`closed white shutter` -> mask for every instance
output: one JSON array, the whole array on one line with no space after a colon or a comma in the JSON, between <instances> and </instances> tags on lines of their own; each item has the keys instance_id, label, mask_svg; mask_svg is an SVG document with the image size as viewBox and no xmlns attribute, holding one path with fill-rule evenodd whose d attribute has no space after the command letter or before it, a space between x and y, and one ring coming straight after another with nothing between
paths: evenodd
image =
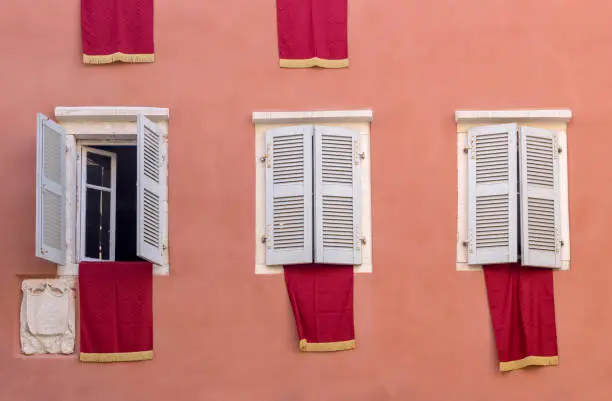
<instances>
[{"instance_id":1,"label":"closed white shutter","mask_svg":"<svg viewBox=\"0 0 612 401\"><path fill-rule=\"evenodd\" d=\"M312 147L313 125L287 127L272 129L266 132L266 239L266 265L283 265L309 263L313 261L312 217Z\"/></svg>"},{"instance_id":2,"label":"closed white shutter","mask_svg":"<svg viewBox=\"0 0 612 401\"><path fill-rule=\"evenodd\" d=\"M518 227L517 200L517 124L505 124L501 125L471 128L468 132L468 263L477 265L516 262L518 243L517 233Z\"/></svg>"},{"instance_id":3,"label":"closed white shutter","mask_svg":"<svg viewBox=\"0 0 612 401\"><path fill-rule=\"evenodd\" d=\"M36 256L63 266L65 262L66 240L65 235L65 166L66 134L64 129L42 114L37 114L37 180L36 203Z\"/></svg>"},{"instance_id":4,"label":"closed white shutter","mask_svg":"<svg viewBox=\"0 0 612 401\"><path fill-rule=\"evenodd\" d=\"M137 247L137 255L142 258L158 265L162 265L164 261L163 255L164 205L167 179L164 167L165 157L163 150L164 134L158 126L140 114L138 118L137 145L138 194L137 203L138 214Z\"/></svg>"},{"instance_id":5,"label":"closed white shutter","mask_svg":"<svg viewBox=\"0 0 612 401\"><path fill-rule=\"evenodd\" d=\"M361 264L360 201L360 178L359 132L337 127L316 126L314 139L315 165L315 263L346 264L354 265Z\"/></svg>"},{"instance_id":6,"label":"closed white shutter","mask_svg":"<svg viewBox=\"0 0 612 401\"><path fill-rule=\"evenodd\" d=\"M539 267L561 267L560 224L560 202L559 159L557 140L556 134L552 131L529 127L520 127L520 162L521 228L521 265Z\"/></svg>"}]
</instances>

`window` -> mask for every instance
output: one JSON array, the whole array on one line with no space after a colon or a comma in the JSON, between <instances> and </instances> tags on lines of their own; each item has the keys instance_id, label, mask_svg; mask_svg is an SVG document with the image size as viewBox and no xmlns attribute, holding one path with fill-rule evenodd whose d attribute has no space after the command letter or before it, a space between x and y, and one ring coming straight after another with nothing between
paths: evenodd
<instances>
[{"instance_id":1,"label":"window","mask_svg":"<svg viewBox=\"0 0 612 401\"><path fill-rule=\"evenodd\" d=\"M83 147L81 158L82 162L81 169L82 180L79 194L80 198L78 204L82 205L80 217L80 232L81 260L115 260L116 229L117 167L117 153L102 150L91 147ZM137 164L134 156L134 164Z\"/></svg>"},{"instance_id":2,"label":"window","mask_svg":"<svg viewBox=\"0 0 612 401\"><path fill-rule=\"evenodd\" d=\"M458 265L478 266L487 264L520 262L524 266L559 268L569 268L569 223L567 181L567 148L564 130L537 127L527 122L490 125L475 124L465 127L467 132L458 141L459 178Z\"/></svg>"},{"instance_id":3,"label":"window","mask_svg":"<svg viewBox=\"0 0 612 401\"><path fill-rule=\"evenodd\" d=\"M117 117L115 108L92 108L95 113L74 119L71 114L81 112L80 108L68 108L59 112L57 108L55 116L67 120L60 125L40 114L38 118L36 255L59 265L60 274L76 274L76 267L81 260L118 261L148 260L155 264L156 274L167 274L168 267L167 248L167 187L166 134L160 126L130 108L120 109L128 113Z\"/></svg>"},{"instance_id":4,"label":"window","mask_svg":"<svg viewBox=\"0 0 612 401\"><path fill-rule=\"evenodd\" d=\"M368 110L366 115L355 112L318 112L301 112L255 113L257 169L256 188L256 274L266 274L280 272L282 265L310 263L355 265L357 271L371 271L371 227L369 165L369 122L372 114Z\"/></svg>"}]
</instances>

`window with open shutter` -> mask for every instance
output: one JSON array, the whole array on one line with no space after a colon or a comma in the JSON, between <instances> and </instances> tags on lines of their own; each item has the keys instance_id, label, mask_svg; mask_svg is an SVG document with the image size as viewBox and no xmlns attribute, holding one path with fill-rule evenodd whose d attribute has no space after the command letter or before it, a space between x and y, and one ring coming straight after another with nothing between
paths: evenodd
<instances>
[{"instance_id":1,"label":"window with open shutter","mask_svg":"<svg viewBox=\"0 0 612 401\"><path fill-rule=\"evenodd\" d=\"M559 158L557 142L555 132L538 128L526 127L521 127L519 140L520 146L520 164L521 230L521 263L526 266L549 267L561 267L560 237L560 207Z\"/></svg>"},{"instance_id":2,"label":"window with open shutter","mask_svg":"<svg viewBox=\"0 0 612 401\"><path fill-rule=\"evenodd\" d=\"M65 263L65 161L66 135L64 129L42 114L38 114L37 121L37 179L36 202L36 256L61 265Z\"/></svg>"},{"instance_id":3,"label":"window with open shutter","mask_svg":"<svg viewBox=\"0 0 612 401\"><path fill-rule=\"evenodd\" d=\"M468 263L476 265L515 262L519 259L517 251L518 245L517 230L518 226L517 199L517 124L505 124L500 125L470 128L468 134Z\"/></svg>"},{"instance_id":4,"label":"window with open shutter","mask_svg":"<svg viewBox=\"0 0 612 401\"><path fill-rule=\"evenodd\" d=\"M312 145L313 125L277 128L269 130L266 134L266 241L266 264L271 265L310 263L313 259L312 218Z\"/></svg>"},{"instance_id":5,"label":"window with open shutter","mask_svg":"<svg viewBox=\"0 0 612 401\"><path fill-rule=\"evenodd\" d=\"M163 148L164 135L161 129L154 123L140 114L137 123L137 149L138 190L137 207L138 218L137 243L137 252L138 256L151 262L160 265L164 262L163 248L164 216L164 204L166 191L165 158Z\"/></svg>"},{"instance_id":6,"label":"window with open shutter","mask_svg":"<svg viewBox=\"0 0 612 401\"><path fill-rule=\"evenodd\" d=\"M337 127L316 126L314 138L315 170L315 263L344 264L361 264L360 207L360 179L359 132Z\"/></svg>"}]
</instances>

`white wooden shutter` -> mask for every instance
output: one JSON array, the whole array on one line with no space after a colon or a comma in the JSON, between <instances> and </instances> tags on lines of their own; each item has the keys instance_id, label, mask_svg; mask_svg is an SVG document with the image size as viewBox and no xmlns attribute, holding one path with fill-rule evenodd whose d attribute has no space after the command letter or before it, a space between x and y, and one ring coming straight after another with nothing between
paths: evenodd
<instances>
[{"instance_id":1,"label":"white wooden shutter","mask_svg":"<svg viewBox=\"0 0 612 401\"><path fill-rule=\"evenodd\" d=\"M360 204L360 167L361 161L359 153L359 132L337 127L316 126L314 139L315 165L315 263L346 264L355 265L361 263Z\"/></svg>"},{"instance_id":2,"label":"white wooden shutter","mask_svg":"<svg viewBox=\"0 0 612 401\"><path fill-rule=\"evenodd\" d=\"M518 258L517 251L518 246L517 179L517 124L500 125L470 128L468 132L468 264L488 264L516 262Z\"/></svg>"},{"instance_id":3,"label":"white wooden shutter","mask_svg":"<svg viewBox=\"0 0 612 401\"><path fill-rule=\"evenodd\" d=\"M36 256L61 265L65 263L66 240L65 235L65 163L66 133L64 129L42 114L38 114L37 119L37 179L36 202Z\"/></svg>"},{"instance_id":4,"label":"white wooden shutter","mask_svg":"<svg viewBox=\"0 0 612 401\"><path fill-rule=\"evenodd\" d=\"M284 265L306 263L311 263L313 259L312 216L312 147L313 125L287 127L272 129L266 132L266 239L266 265Z\"/></svg>"},{"instance_id":5,"label":"white wooden shutter","mask_svg":"<svg viewBox=\"0 0 612 401\"><path fill-rule=\"evenodd\" d=\"M527 127L520 127L520 172L521 222L521 259L522 265L540 267L561 267L560 231L561 233L560 205L559 158L556 132L537 128Z\"/></svg>"},{"instance_id":6,"label":"white wooden shutter","mask_svg":"<svg viewBox=\"0 0 612 401\"><path fill-rule=\"evenodd\" d=\"M164 167L164 157L163 146L164 134L158 126L140 114L138 118L137 147L138 190L137 207L138 211L137 250L137 256L159 265L164 263L163 253L164 205L166 190L166 173Z\"/></svg>"}]
</instances>

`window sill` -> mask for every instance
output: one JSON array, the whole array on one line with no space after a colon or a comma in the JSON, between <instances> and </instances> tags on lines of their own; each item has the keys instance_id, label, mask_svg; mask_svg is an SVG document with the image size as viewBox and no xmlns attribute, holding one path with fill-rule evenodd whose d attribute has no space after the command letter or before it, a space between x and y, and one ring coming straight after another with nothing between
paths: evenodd
<instances>
[{"instance_id":1,"label":"window sill","mask_svg":"<svg viewBox=\"0 0 612 401\"><path fill-rule=\"evenodd\" d=\"M64 265L57 265L57 272L60 277L65 277L69 278L74 277L78 277L78 271L79 265L77 264L71 263ZM169 270L169 265L153 265L153 276L169 276L170 268Z\"/></svg>"}]
</instances>

